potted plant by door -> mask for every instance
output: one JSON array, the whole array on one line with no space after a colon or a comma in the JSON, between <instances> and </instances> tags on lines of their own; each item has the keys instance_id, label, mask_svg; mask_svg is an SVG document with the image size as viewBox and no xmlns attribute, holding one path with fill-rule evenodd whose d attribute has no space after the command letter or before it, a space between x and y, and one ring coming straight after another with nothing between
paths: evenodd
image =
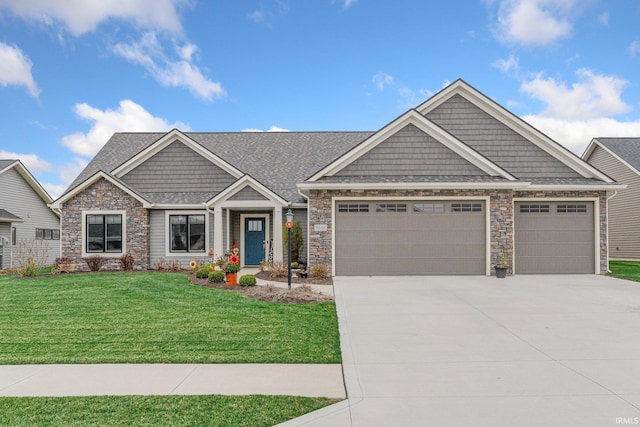
<instances>
[{"instance_id":1,"label":"potted plant by door","mask_svg":"<svg viewBox=\"0 0 640 427\"><path fill-rule=\"evenodd\" d=\"M494 266L496 273L496 277L499 278L506 278L508 267L508 261L506 256L504 253L500 253L499 256L499 263L495 266Z\"/></svg>"},{"instance_id":2,"label":"potted plant by door","mask_svg":"<svg viewBox=\"0 0 640 427\"><path fill-rule=\"evenodd\" d=\"M229 256L229 259L223 268L226 274L225 276L226 280L225 281L228 286L233 286L238 284L237 278L237 274L240 269L240 259L238 255L234 254Z\"/></svg>"}]
</instances>

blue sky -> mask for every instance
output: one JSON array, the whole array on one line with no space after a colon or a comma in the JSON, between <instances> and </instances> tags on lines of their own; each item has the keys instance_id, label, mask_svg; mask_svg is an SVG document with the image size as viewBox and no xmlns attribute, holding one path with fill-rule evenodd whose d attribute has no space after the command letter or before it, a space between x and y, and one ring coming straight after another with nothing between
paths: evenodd
<instances>
[{"instance_id":1,"label":"blue sky","mask_svg":"<svg viewBox=\"0 0 640 427\"><path fill-rule=\"evenodd\" d=\"M463 1L299 0L224 1L212 0L0 0L0 124L4 135L0 148L0 158L20 158L54 198L59 195L115 131L164 131L176 127L184 131L377 130L408 109L414 107L459 77L580 155L593 136L640 136L640 2L636 0L470 0Z\"/></svg>"}]
</instances>

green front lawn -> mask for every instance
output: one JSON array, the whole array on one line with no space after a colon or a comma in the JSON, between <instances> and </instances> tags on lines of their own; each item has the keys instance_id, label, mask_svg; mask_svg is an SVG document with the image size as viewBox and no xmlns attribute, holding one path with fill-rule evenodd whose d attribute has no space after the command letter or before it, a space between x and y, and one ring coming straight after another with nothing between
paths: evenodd
<instances>
[{"instance_id":1,"label":"green front lawn","mask_svg":"<svg viewBox=\"0 0 640 427\"><path fill-rule=\"evenodd\" d=\"M104 363L341 363L335 303L297 304L268 303L248 298L237 293L191 285L184 274L150 273L96 273L64 275L26 279L0 280L0 364Z\"/></svg>"},{"instance_id":2,"label":"green front lawn","mask_svg":"<svg viewBox=\"0 0 640 427\"><path fill-rule=\"evenodd\" d=\"M609 268L611 271L610 275L616 277L640 282L640 262L634 261L613 261L613 260L609 262Z\"/></svg>"},{"instance_id":3,"label":"green front lawn","mask_svg":"<svg viewBox=\"0 0 640 427\"><path fill-rule=\"evenodd\" d=\"M50 398L0 398L0 426L125 426L245 426L249 427L272 426L336 402L328 399L281 396L231 396L209 395L205 396L109 396Z\"/></svg>"}]
</instances>

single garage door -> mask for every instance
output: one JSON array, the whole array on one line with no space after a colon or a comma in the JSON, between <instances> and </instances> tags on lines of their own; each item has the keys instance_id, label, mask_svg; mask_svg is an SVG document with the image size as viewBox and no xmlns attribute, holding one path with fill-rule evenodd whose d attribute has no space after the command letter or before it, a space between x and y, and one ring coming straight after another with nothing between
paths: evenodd
<instances>
[{"instance_id":1,"label":"single garage door","mask_svg":"<svg viewBox=\"0 0 640 427\"><path fill-rule=\"evenodd\" d=\"M593 202L515 202L515 272L521 274L568 274L595 273L595 260L594 211Z\"/></svg>"},{"instance_id":2,"label":"single garage door","mask_svg":"<svg viewBox=\"0 0 640 427\"><path fill-rule=\"evenodd\" d=\"M485 202L481 201L340 201L336 202L335 261L337 275L432 275L485 274L486 258Z\"/></svg>"}]
</instances>

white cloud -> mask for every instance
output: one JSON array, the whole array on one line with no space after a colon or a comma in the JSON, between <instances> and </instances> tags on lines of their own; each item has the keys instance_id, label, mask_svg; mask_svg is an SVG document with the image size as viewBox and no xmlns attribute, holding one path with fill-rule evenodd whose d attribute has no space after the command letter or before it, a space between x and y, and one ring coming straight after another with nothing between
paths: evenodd
<instances>
[{"instance_id":1,"label":"white cloud","mask_svg":"<svg viewBox=\"0 0 640 427\"><path fill-rule=\"evenodd\" d=\"M65 136L61 139L61 144L66 147L74 153L84 156L94 156L115 132L140 132L167 131L173 128L179 128L184 131L189 130L188 126L180 122L171 124L166 120L152 115L141 106L130 100L124 100L119 103L119 108L115 110L107 109L103 111L84 103L74 105L74 111L79 117L93 123L91 129L86 133L79 132Z\"/></svg>"},{"instance_id":2,"label":"white cloud","mask_svg":"<svg viewBox=\"0 0 640 427\"><path fill-rule=\"evenodd\" d=\"M533 98L540 100L546 105L542 113L526 115L521 118L580 156L593 137L619 137L640 135L640 119L624 121L612 117L632 110L621 98L622 92L627 82L615 76L600 75L588 69L581 69L576 72L578 81L569 87L565 82L559 82L551 78L544 78L540 75L522 84L521 89Z\"/></svg>"},{"instance_id":3,"label":"white cloud","mask_svg":"<svg viewBox=\"0 0 640 427\"><path fill-rule=\"evenodd\" d=\"M179 59L175 60L171 59L166 55L155 33L147 31L139 41L128 44L124 43L117 43L112 49L114 53L136 64L143 66L153 77L157 82L166 87L184 87L197 97L207 100L211 100L225 97L226 93L219 82L214 82L205 77L197 66L193 64L193 57L198 48L193 44L188 43L182 46L175 46Z\"/></svg>"},{"instance_id":4,"label":"white cloud","mask_svg":"<svg viewBox=\"0 0 640 427\"><path fill-rule=\"evenodd\" d=\"M386 73L382 72L379 72L372 77L372 82L377 86L375 87L379 90L384 90L385 87L390 85L394 83L394 78L390 75Z\"/></svg>"},{"instance_id":5,"label":"white cloud","mask_svg":"<svg viewBox=\"0 0 640 427\"><path fill-rule=\"evenodd\" d=\"M631 56L636 56L634 55L640 54L640 41L636 40L636 41L631 42L628 49Z\"/></svg>"},{"instance_id":6,"label":"white cloud","mask_svg":"<svg viewBox=\"0 0 640 427\"><path fill-rule=\"evenodd\" d=\"M16 46L10 46L0 42L0 85L4 86L13 85L25 86L33 97L37 97L40 91L33 78L31 70L32 64L29 58Z\"/></svg>"},{"instance_id":7,"label":"white cloud","mask_svg":"<svg viewBox=\"0 0 640 427\"><path fill-rule=\"evenodd\" d=\"M10 9L15 15L27 20L41 21L49 26L52 21L60 22L73 35L78 36L95 30L98 25L110 19L117 19L133 21L138 27L174 32L182 32L182 27L177 9L180 5L187 4L187 0L153 0L152 4L147 0L22 0L0 0L0 8Z\"/></svg>"},{"instance_id":8,"label":"white cloud","mask_svg":"<svg viewBox=\"0 0 640 427\"><path fill-rule=\"evenodd\" d=\"M282 128L275 126L271 126L267 131L255 128L248 128L241 131L243 132L290 132L290 130Z\"/></svg>"},{"instance_id":9,"label":"white cloud","mask_svg":"<svg viewBox=\"0 0 640 427\"><path fill-rule=\"evenodd\" d=\"M264 21L265 19L265 13L259 10L256 10L254 11L248 15L249 19L255 23L260 23Z\"/></svg>"},{"instance_id":10,"label":"white cloud","mask_svg":"<svg viewBox=\"0 0 640 427\"><path fill-rule=\"evenodd\" d=\"M22 154L14 152L10 152L5 150L0 150L0 159L20 160L26 167L31 173L44 172L52 170L52 165L48 162L42 159L35 154Z\"/></svg>"},{"instance_id":11,"label":"white cloud","mask_svg":"<svg viewBox=\"0 0 640 427\"><path fill-rule=\"evenodd\" d=\"M496 32L499 39L503 41L532 46L542 46L550 44L561 38L568 37L572 30L572 25L567 17L575 5L576 0L500 0L499 5Z\"/></svg>"},{"instance_id":12,"label":"white cloud","mask_svg":"<svg viewBox=\"0 0 640 427\"><path fill-rule=\"evenodd\" d=\"M519 70L519 58L511 54L508 58L504 59L499 59L495 60L492 64L494 67L505 73L513 72L517 74Z\"/></svg>"},{"instance_id":13,"label":"white cloud","mask_svg":"<svg viewBox=\"0 0 640 427\"><path fill-rule=\"evenodd\" d=\"M591 140L596 137L637 137L640 133L640 120L624 122L611 118L602 117L585 120L567 120L537 115L526 115L521 117L533 126L578 155L582 154Z\"/></svg>"},{"instance_id":14,"label":"white cloud","mask_svg":"<svg viewBox=\"0 0 640 427\"><path fill-rule=\"evenodd\" d=\"M344 0L344 7L345 9L348 8L357 2L359 0Z\"/></svg>"},{"instance_id":15,"label":"white cloud","mask_svg":"<svg viewBox=\"0 0 640 427\"><path fill-rule=\"evenodd\" d=\"M522 84L520 88L530 96L545 103L547 108L541 113L542 116L560 119L583 120L609 116L624 113L632 108L621 99L622 91L627 84L625 80L612 76L599 75L588 69L584 68L577 71L577 75L580 81L572 84L570 88L563 82L559 82L552 78L545 78L539 75L532 80Z\"/></svg>"},{"instance_id":16,"label":"white cloud","mask_svg":"<svg viewBox=\"0 0 640 427\"><path fill-rule=\"evenodd\" d=\"M605 13L602 14L598 16L598 23L599 23L604 26L608 26L609 24L609 14L605 12Z\"/></svg>"}]
</instances>

